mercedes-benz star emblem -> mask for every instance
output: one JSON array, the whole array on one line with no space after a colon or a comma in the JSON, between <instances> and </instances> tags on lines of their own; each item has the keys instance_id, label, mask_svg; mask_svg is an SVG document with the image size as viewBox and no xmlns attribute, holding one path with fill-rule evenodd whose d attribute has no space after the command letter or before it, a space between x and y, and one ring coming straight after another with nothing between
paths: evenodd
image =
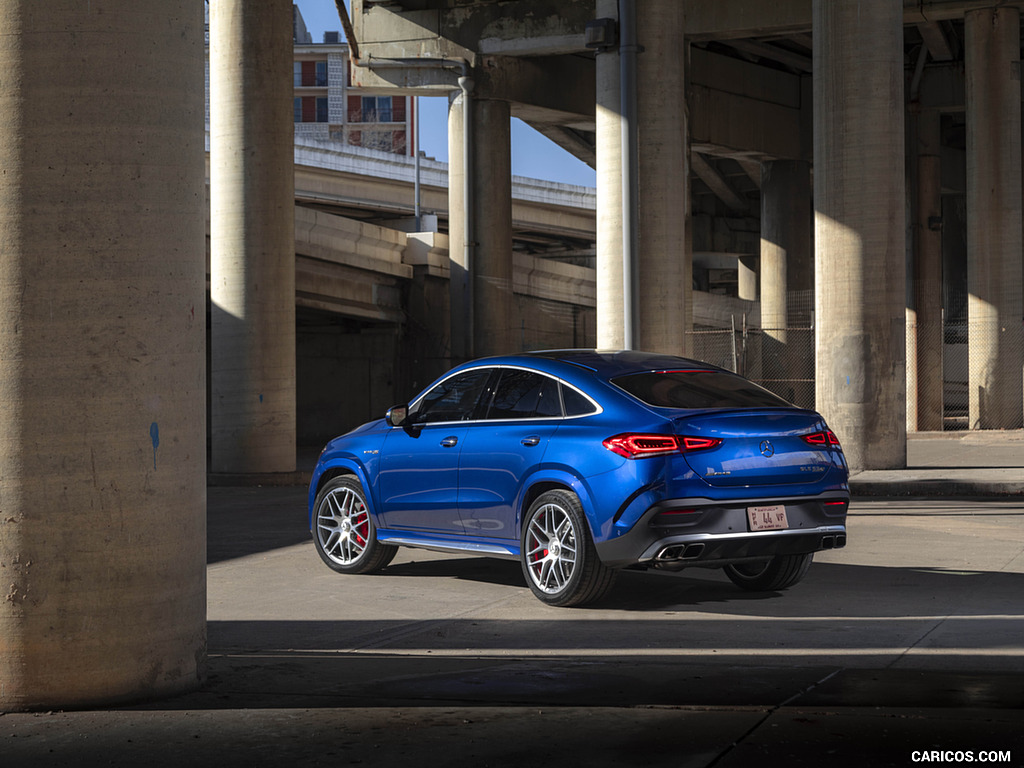
<instances>
[{"instance_id":1,"label":"mercedes-benz star emblem","mask_svg":"<svg viewBox=\"0 0 1024 768\"><path fill-rule=\"evenodd\" d=\"M773 456L775 451L774 447L770 441L765 440L760 443L760 451L762 455L769 458Z\"/></svg>"}]
</instances>

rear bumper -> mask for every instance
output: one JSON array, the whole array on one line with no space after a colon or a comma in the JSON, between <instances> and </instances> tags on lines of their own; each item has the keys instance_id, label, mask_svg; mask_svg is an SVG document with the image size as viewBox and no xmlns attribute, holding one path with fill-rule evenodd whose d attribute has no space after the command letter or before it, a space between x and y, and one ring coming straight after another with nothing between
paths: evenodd
<instances>
[{"instance_id":1,"label":"rear bumper","mask_svg":"<svg viewBox=\"0 0 1024 768\"><path fill-rule=\"evenodd\" d=\"M846 543L846 518L849 496L842 492L829 492L816 497L774 498L726 502L703 499L676 499L663 501L651 507L631 529L616 537L595 544L600 560L610 567L625 567L638 564L673 569L695 566L716 567L732 562L790 554L801 554L843 547ZM749 530L746 510L749 505L785 504L789 529L757 532ZM667 515L661 513L679 509L694 510L685 514Z\"/></svg>"}]
</instances>

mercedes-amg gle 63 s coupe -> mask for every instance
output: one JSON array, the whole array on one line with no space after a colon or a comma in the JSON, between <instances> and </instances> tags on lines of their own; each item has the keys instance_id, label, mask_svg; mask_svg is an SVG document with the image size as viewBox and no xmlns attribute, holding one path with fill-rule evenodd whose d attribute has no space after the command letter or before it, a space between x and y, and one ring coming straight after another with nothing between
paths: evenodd
<instances>
[{"instance_id":1,"label":"mercedes-amg gle 63 s coupe","mask_svg":"<svg viewBox=\"0 0 1024 768\"><path fill-rule=\"evenodd\" d=\"M604 596L621 569L721 568L738 587L759 591L783 590L804 578L815 552L845 546L849 499L848 470L839 441L819 414L796 406L740 376L711 365L677 357L630 351L562 350L479 359L454 368L407 404L393 406L386 415L329 442L317 462L309 491L309 525L316 550L328 567L348 575L383 570L401 546L519 560L528 586L542 602L557 606L582 605Z\"/></svg>"}]
</instances>

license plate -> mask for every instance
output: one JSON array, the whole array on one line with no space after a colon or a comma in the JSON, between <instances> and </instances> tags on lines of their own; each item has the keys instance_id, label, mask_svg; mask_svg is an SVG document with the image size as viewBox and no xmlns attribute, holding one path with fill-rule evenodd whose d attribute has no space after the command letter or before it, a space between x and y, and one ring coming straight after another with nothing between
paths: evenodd
<instances>
[{"instance_id":1,"label":"license plate","mask_svg":"<svg viewBox=\"0 0 1024 768\"><path fill-rule=\"evenodd\" d=\"M784 505L766 506L747 507L747 514L751 531L779 530L788 528L788 522Z\"/></svg>"}]
</instances>

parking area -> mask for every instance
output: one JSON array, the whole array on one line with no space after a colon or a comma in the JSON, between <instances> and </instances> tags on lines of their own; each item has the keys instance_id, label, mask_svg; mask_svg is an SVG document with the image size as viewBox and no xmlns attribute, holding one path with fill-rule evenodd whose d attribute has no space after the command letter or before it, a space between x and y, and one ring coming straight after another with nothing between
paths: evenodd
<instances>
[{"instance_id":1,"label":"parking area","mask_svg":"<svg viewBox=\"0 0 1024 768\"><path fill-rule=\"evenodd\" d=\"M791 765L913 765L920 750L989 753L1002 765L1024 765L1024 500L855 500L849 521L850 547L819 555L805 580L785 593L745 594L716 571L623 574L608 599L585 609L551 609L533 598L515 562L406 550L381 575L341 576L325 568L316 555L305 528L304 488L210 488L208 553L209 681L203 690L170 701L94 712L3 715L0 720L5 765L79 765L90 755L109 765L250 765L299 760L306 764L522 765L540 759L565 765L746 766L784 759Z\"/></svg>"}]
</instances>

